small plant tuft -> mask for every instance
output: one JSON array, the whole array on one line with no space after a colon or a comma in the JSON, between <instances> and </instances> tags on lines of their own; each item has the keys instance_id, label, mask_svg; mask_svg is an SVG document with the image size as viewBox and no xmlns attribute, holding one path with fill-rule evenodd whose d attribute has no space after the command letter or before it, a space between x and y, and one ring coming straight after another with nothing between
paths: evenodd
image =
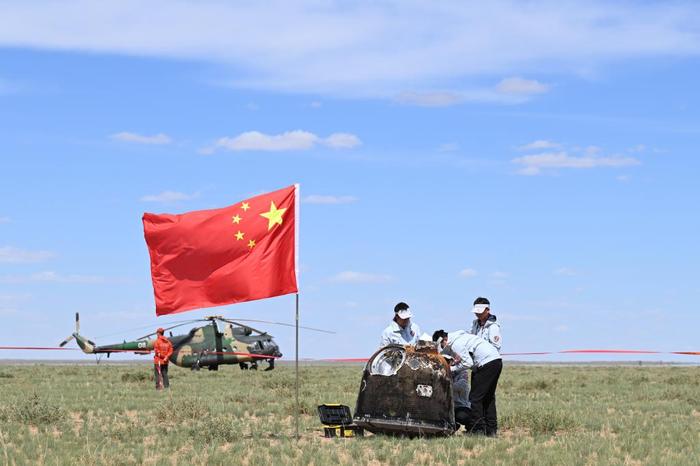
<instances>
[{"instance_id":1,"label":"small plant tuft","mask_svg":"<svg viewBox=\"0 0 700 466\"><path fill-rule=\"evenodd\" d=\"M516 411L508 413L502 418L502 424L506 427L512 429L525 429L530 431L533 435L540 434L553 434L558 432L569 431L575 428L576 424L575 420L566 413L531 409L532 410Z\"/></svg>"},{"instance_id":2,"label":"small plant tuft","mask_svg":"<svg viewBox=\"0 0 700 466\"><path fill-rule=\"evenodd\" d=\"M64 418L64 410L59 406L54 405L41 398L38 394L34 393L25 400L21 402L11 410L13 419L26 424L35 425L43 425L56 424Z\"/></svg>"},{"instance_id":3,"label":"small plant tuft","mask_svg":"<svg viewBox=\"0 0 700 466\"><path fill-rule=\"evenodd\" d=\"M152 381L154 380L154 376L148 372L142 371L136 372L127 372L122 374L121 378L122 382L139 382Z\"/></svg>"}]
</instances>

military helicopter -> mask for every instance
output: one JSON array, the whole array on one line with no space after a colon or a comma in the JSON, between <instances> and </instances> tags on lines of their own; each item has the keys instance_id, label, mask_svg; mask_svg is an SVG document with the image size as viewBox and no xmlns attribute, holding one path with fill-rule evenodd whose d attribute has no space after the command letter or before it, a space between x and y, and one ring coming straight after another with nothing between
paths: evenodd
<instances>
[{"instance_id":1,"label":"military helicopter","mask_svg":"<svg viewBox=\"0 0 700 466\"><path fill-rule=\"evenodd\" d=\"M179 366L198 370L203 367L216 371L220 365L231 364L239 364L241 369L258 369L258 361L265 360L269 363L265 371L274 369L275 359L280 358L282 353L270 334L241 323L219 316L208 316L202 319L194 319L178 323L163 329L167 331L196 322L209 322L206 324L193 328L186 334L173 336L171 331L169 337L174 349L169 361ZM155 333L148 334L135 340L105 345L99 345L80 334L80 322L79 313L75 315L75 332L59 344L63 347L74 338L81 350L87 354L107 354L123 352L132 352L136 354L149 354L153 349L156 338L151 338ZM289 324L248 319L240 319L246 321L268 323L277 325L294 326ZM300 326L299 328L327 333L335 333L330 331ZM217 321L225 323L223 332L218 329Z\"/></svg>"}]
</instances>

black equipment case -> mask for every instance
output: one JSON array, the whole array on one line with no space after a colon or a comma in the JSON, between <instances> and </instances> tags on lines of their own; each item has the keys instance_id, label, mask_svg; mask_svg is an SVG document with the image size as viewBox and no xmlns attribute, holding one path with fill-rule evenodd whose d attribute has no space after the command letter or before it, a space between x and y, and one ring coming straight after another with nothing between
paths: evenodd
<instances>
[{"instance_id":1,"label":"black equipment case","mask_svg":"<svg viewBox=\"0 0 700 466\"><path fill-rule=\"evenodd\" d=\"M321 422L324 426L324 434L325 438L340 437L346 438L350 437L363 436L364 432L363 428L353 424L351 412L349 407L341 404L325 404L317 406Z\"/></svg>"}]
</instances>

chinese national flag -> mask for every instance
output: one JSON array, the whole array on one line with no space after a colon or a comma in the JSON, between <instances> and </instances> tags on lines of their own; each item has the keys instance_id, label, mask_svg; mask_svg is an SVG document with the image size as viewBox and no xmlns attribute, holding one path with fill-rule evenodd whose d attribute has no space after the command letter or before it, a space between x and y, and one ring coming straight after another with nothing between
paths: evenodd
<instances>
[{"instance_id":1,"label":"chinese national flag","mask_svg":"<svg viewBox=\"0 0 700 466\"><path fill-rule=\"evenodd\" d=\"M171 314L189 310L254 300L297 292L295 239L297 207L297 186L291 186L277 191L260 195L221 209L195 211L178 215L145 213L143 217L145 239L149 249L157 315Z\"/></svg>"}]
</instances>

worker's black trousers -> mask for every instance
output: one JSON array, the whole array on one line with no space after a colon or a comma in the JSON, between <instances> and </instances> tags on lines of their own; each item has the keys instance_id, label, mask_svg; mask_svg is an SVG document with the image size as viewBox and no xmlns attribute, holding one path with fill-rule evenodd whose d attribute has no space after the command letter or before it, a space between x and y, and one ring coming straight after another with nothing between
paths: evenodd
<instances>
[{"instance_id":1,"label":"worker's black trousers","mask_svg":"<svg viewBox=\"0 0 700 466\"><path fill-rule=\"evenodd\" d=\"M154 370L156 389L165 388L169 388L168 369L168 364L160 365L154 363Z\"/></svg>"},{"instance_id":2,"label":"worker's black trousers","mask_svg":"<svg viewBox=\"0 0 700 466\"><path fill-rule=\"evenodd\" d=\"M472 371L471 384L471 389L469 398L471 405L471 425L466 427L470 427L472 432L477 433L483 433L489 435L496 435L498 427L497 420L496 399L495 394L497 385L502 369L502 360L498 359L490 362L479 368Z\"/></svg>"}]
</instances>

